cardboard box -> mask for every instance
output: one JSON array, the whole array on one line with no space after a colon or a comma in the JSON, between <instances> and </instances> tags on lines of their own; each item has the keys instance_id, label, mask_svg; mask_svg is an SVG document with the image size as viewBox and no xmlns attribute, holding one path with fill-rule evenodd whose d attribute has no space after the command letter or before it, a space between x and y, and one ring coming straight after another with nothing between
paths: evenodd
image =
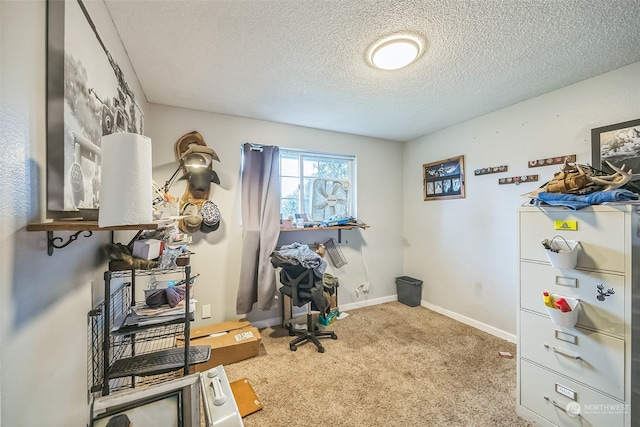
<instances>
[{"instance_id":1,"label":"cardboard box","mask_svg":"<svg viewBox=\"0 0 640 427\"><path fill-rule=\"evenodd\" d=\"M253 327L249 321L245 320L236 320L190 329L190 345L207 345L211 346L211 355L209 361L191 366L189 372L202 372L219 365L225 365L247 359L258 355L261 340L261 336L257 328ZM183 345L184 337L179 337L177 341L177 345Z\"/></svg>"},{"instance_id":2,"label":"cardboard box","mask_svg":"<svg viewBox=\"0 0 640 427\"><path fill-rule=\"evenodd\" d=\"M146 239L142 240L138 240L134 241L132 254L136 257L144 259L149 260L155 259L159 257L162 251L163 241L154 239Z\"/></svg>"}]
</instances>

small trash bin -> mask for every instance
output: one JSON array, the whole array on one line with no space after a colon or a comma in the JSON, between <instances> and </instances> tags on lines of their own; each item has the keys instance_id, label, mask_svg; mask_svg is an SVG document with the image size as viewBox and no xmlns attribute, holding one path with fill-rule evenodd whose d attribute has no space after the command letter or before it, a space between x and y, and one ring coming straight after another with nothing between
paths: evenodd
<instances>
[{"instance_id":1,"label":"small trash bin","mask_svg":"<svg viewBox=\"0 0 640 427\"><path fill-rule=\"evenodd\" d=\"M396 277L396 282L398 301L404 304L412 307L419 306L421 302L422 285L423 281L407 276Z\"/></svg>"}]
</instances>

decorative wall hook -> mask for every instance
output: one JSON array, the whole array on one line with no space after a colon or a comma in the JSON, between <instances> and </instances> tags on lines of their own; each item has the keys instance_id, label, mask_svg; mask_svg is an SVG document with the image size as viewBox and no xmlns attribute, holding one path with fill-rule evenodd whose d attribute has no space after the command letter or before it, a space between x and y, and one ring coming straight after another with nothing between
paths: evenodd
<instances>
[{"instance_id":1,"label":"decorative wall hook","mask_svg":"<svg viewBox=\"0 0 640 427\"><path fill-rule=\"evenodd\" d=\"M597 285L597 289L598 295L595 297L600 301L605 301L605 297L615 294L615 292L613 288L609 288L606 292L602 291L604 290L604 283L603 285L602 283Z\"/></svg>"},{"instance_id":2,"label":"decorative wall hook","mask_svg":"<svg viewBox=\"0 0 640 427\"><path fill-rule=\"evenodd\" d=\"M507 184L514 184L519 185L520 183L529 182L533 182L538 181L538 175L525 175L521 176L517 176L513 177L501 178L497 181L500 185Z\"/></svg>"},{"instance_id":3,"label":"decorative wall hook","mask_svg":"<svg viewBox=\"0 0 640 427\"><path fill-rule=\"evenodd\" d=\"M501 165L499 166L488 167L476 169L475 168L474 173L476 176L481 175L505 172L509 169L507 165Z\"/></svg>"},{"instance_id":4,"label":"decorative wall hook","mask_svg":"<svg viewBox=\"0 0 640 427\"><path fill-rule=\"evenodd\" d=\"M561 156L550 158L534 160L528 161L528 167L531 168L536 167L547 166L557 164L563 164L567 160L570 162L576 162L576 154Z\"/></svg>"}]
</instances>

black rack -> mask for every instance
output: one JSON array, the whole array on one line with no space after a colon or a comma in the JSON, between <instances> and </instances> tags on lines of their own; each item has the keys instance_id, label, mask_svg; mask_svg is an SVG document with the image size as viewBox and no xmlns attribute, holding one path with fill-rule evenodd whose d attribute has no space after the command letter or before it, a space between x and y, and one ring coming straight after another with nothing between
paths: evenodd
<instances>
[{"instance_id":1,"label":"black rack","mask_svg":"<svg viewBox=\"0 0 640 427\"><path fill-rule=\"evenodd\" d=\"M194 321L190 306L190 286L185 286L185 306L184 315L163 317L153 323L121 325L122 319L131 314L131 308L135 306L136 277L156 275L181 274L187 284L191 283L191 269L189 264L172 269L159 269L143 270L123 269L120 264L112 262L109 266L109 270L104 273L105 300L89 312L89 370L88 374L89 386L89 393L99 393L104 396L119 390L158 383L188 374L190 365L207 361L210 355L210 347L189 346L190 330L190 321ZM114 279L128 280L115 289L110 289ZM175 342L178 336L183 337L184 346L178 347Z\"/></svg>"}]
</instances>

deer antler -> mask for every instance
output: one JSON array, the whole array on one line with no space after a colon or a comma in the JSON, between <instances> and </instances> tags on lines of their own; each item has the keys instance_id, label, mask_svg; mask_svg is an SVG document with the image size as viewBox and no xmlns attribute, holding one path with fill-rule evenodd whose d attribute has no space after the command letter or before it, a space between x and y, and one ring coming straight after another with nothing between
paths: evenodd
<instances>
[{"instance_id":1,"label":"deer antler","mask_svg":"<svg viewBox=\"0 0 640 427\"><path fill-rule=\"evenodd\" d=\"M633 175L631 169L624 171L625 165L623 164L621 168L616 167L609 162L605 161L606 164L611 168L616 171L615 173L610 175L604 176L593 176L589 177L590 181L594 184L604 186L602 191L606 191L618 188L624 185L630 181Z\"/></svg>"}]
</instances>

